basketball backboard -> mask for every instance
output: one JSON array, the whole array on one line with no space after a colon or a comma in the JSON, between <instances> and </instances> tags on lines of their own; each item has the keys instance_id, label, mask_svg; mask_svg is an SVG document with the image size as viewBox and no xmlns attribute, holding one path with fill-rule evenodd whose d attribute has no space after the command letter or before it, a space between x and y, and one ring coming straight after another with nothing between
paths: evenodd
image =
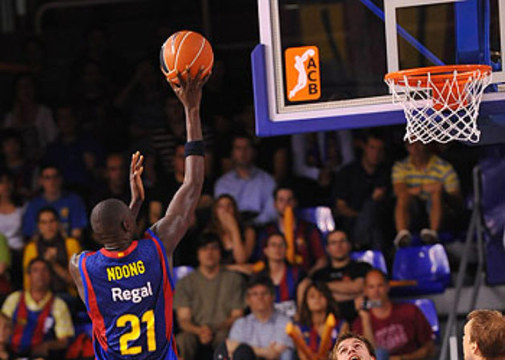
<instances>
[{"instance_id":1,"label":"basketball backboard","mask_svg":"<svg viewBox=\"0 0 505 360\"><path fill-rule=\"evenodd\" d=\"M387 72L422 66L457 64L487 64L493 66L493 83L485 92L480 111L480 122L490 121L505 125L505 80L505 2L500 0L258 0L260 35L260 43L252 52L252 59L257 135L261 136L401 124L406 121L399 105L393 105L384 77Z\"/></svg>"}]
</instances>

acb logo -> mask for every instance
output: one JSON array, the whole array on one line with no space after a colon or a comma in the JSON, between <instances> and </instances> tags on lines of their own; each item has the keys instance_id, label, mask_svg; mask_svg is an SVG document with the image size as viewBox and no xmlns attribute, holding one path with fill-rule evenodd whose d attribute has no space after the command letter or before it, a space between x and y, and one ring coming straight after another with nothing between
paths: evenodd
<instances>
[{"instance_id":1,"label":"acb logo","mask_svg":"<svg viewBox=\"0 0 505 360\"><path fill-rule=\"evenodd\" d=\"M285 63L287 99L292 102L300 101L315 100L319 99L321 95L320 68L319 63L319 54L317 46L307 46L303 47L286 48L285 52Z\"/></svg>"}]
</instances>

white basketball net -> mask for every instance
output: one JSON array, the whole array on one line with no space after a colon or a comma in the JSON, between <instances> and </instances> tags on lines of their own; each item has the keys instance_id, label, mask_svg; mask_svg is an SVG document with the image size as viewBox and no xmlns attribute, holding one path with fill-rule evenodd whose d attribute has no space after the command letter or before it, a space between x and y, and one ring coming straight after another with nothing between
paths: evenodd
<instances>
[{"instance_id":1,"label":"white basketball net","mask_svg":"<svg viewBox=\"0 0 505 360\"><path fill-rule=\"evenodd\" d=\"M449 78L441 85L439 78L436 86L429 71L422 81L413 76L406 75L400 80L386 80L393 95L393 103L398 103L403 107L407 122L406 133L404 139L410 142L420 141L425 144L434 141L445 143L453 140L468 141L476 144L481 136L476 122L479 111L479 107L484 89L491 83L491 73L474 70L467 80L457 79L458 72L454 71L453 76Z\"/></svg>"}]
</instances>

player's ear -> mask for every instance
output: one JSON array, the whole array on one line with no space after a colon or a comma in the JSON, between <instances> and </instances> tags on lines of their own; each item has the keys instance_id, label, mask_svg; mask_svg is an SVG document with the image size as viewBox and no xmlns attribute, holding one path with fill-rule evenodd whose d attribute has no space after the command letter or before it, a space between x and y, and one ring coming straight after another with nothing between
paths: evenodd
<instances>
[{"instance_id":1,"label":"player's ear","mask_svg":"<svg viewBox=\"0 0 505 360\"><path fill-rule=\"evenodd\" d=\"M132 228L131 223L126 219L124 219L121 223L121 225L124 231L126 232L130 232Z\"/></svg>"}]
</instances>

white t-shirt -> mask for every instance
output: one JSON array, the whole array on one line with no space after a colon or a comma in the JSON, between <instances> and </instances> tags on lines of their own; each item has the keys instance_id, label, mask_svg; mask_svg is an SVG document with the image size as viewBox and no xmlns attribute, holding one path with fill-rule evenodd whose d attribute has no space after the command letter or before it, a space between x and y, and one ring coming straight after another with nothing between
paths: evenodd
<instances>
[{"instance_id":1,"label":"white t-shirt","mask_svg":"<svg viewBox=\"0 0 505 360\"><path fill-rule=\"evenodd\" d=\"M22 220L26 207L24 206L22 207L16 207L15 211L9 214L0 214L0 233L4 234L7 239L9 248L16 250L21 250L24 246L22 231Z\"/></svg>"}]
</instances>

